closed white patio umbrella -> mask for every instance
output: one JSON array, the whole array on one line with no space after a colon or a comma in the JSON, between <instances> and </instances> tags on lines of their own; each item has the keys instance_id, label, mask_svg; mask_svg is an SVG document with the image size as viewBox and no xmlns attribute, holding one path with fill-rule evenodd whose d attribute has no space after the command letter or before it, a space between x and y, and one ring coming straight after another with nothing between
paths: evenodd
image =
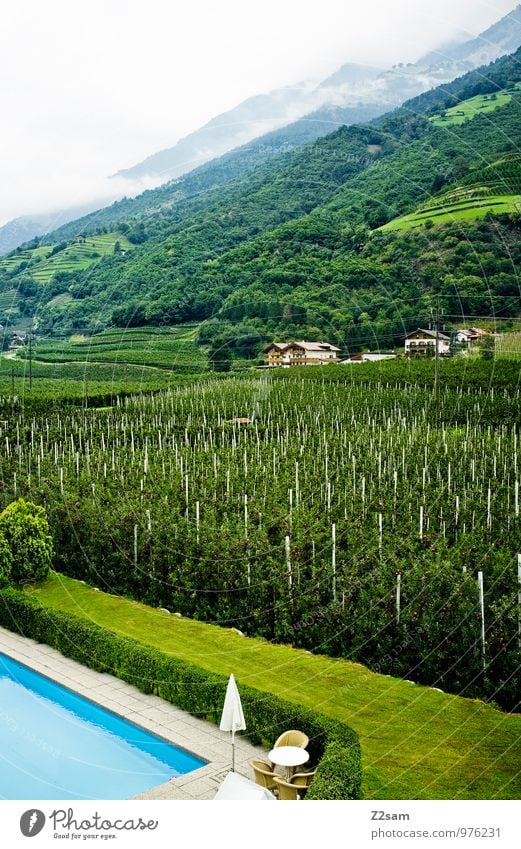
<instances>
[{"instance_id":1,"label":"closed white patio umbrella","mask_svg":"<svg viewBox=\"0 0 521 849\"><path fill-rule=\"evenodd\" d=\"M245 721L240 697L234 676L231 673L228 683L220 724L220 730L231 732L232 738L232 772L235 768L235 732L246 729Z\"/></svg>"}]
</instances>

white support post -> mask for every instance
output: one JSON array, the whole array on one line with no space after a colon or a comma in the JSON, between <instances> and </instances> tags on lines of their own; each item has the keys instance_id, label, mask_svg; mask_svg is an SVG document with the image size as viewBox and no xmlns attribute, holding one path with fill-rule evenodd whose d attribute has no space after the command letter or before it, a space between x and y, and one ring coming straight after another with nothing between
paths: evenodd
<instances>
[{"instance_id":1,"label":"white support post","mask_svg":"<svg viewBox=\"0 0 521 849\"><path fill-rule=\"evenodd\" d=\"M482 655L483 671L486 667L485 636L485 622L484 599L483 571L478 571L478 582L479 600L481 620L481 633Z\"/></svg>"},{"instance_id":2,"label":"white support post","mask_svg":"<svg viewBox=\"0 0 521 849\"><path fill-rule=\"evenodd\" d=\"M336 526L333 522L332 527L332 587L333 601L336 601Z\"/></svg>"},{"instance_id":3,"label":"white support post","mask_svg":"<svg viewBox=\"0 0 521 849\"><path fill-rule=\"evenodd\" d=\"M290 537L286 535L285 540L286 566L288 585L289 590L291 591L293 582L291 560L290 541Z\"/></svg>"},{"instance_id":4,"label":"white support post","mask_svg":"<svg viewBox=\"0 0 521 849\"><path fill-rule=\"evenodd\" d=\"M400 623L401 603L401 573L399 572L397 573L396 592L396 617L397 625L401 624Z\"/></svg>"}]
</instances>

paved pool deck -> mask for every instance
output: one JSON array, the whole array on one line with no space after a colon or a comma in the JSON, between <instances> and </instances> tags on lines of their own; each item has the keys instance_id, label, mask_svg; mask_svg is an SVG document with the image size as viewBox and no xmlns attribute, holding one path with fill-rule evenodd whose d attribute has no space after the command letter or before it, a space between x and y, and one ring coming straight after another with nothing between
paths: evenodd
<instances>
[{"instance_id":1,"label":"paved pool deck","mask_svg":"<svg viewBox=\"0 0 521 849\"><path fill-rule=\"evenodd\" d=\"M147 694L109 674L96 672L64 656L54 649L0 627L0 651L23 664L173 744L194 754L208 762L205 766L190 773L170 780L133 798L155 800L213 800L220 784L231 768L231 754L230 735L211 723L197 718L156 696ZM252 780L253 776L248 760L256 756L266 760L266 751L253 745L241 735L236 735L235 756L235 770Z\"/></svg>"}]
</instances>

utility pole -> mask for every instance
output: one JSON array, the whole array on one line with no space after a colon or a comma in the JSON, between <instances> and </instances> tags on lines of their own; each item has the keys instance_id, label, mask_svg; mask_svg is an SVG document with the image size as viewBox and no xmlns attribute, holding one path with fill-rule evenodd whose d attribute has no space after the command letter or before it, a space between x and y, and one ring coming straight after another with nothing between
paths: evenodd
<instances>
[{"instance_id":1,"label":"utility pole","mask_svg":"<svg viewBox=\"0 0 521 849\"><path fill-rule=\"evenodd\" d=\"M435 339L435 366L434 389L434 395L437 419L439 420L440 412L440 353L439 346L440 342L439 335L440 313L440 296L436 295L436 300L435 327L436 334Z\"/></svg>"},{"instance_id":2,"label":"utility pole","mask_svg":"<svg viewBox=\"0 0 521 849\"><path fill-rule=\"evenodd\" d=\"M32 327L29 332L29 387L32 391Z\"/></svg>"}]
</instances>

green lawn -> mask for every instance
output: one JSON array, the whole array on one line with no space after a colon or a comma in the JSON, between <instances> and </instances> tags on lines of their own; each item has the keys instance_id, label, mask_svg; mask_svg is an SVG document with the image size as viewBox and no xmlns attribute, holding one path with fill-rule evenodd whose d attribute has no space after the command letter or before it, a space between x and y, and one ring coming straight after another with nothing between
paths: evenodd
<instances>
[{"instance_id":1,"label":"green lawn","mask_svg":"<svg viewBox=\"0 0 521 849\"><path fill-rule=\"evenodd\" d=\"M373 673L360 665L254 639L241 637L233 631L182 618L95 590L80 582L54 574L43 585L30 591L46 606L75 613L122 635L128 636L223 675L235 674L238 681L314 708L351 725L359 734L363 751L364 793L367 798L392 799L439 798L476 799L503 798L518 799L521 791L521 715L504 714L481 702L444 694L435 690Z\"/></svg>"}]
</instances>

